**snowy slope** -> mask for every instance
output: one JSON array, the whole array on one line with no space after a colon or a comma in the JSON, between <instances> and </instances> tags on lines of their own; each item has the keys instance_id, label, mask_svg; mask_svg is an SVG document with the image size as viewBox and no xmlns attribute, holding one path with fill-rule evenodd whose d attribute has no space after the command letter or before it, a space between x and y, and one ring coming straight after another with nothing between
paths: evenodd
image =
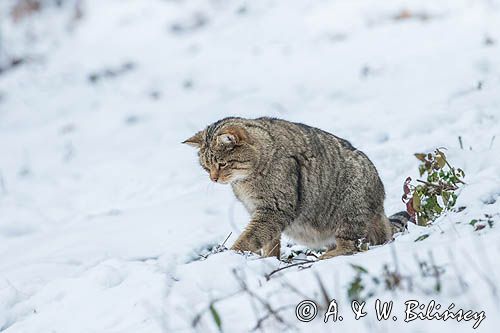
<instances>
[{"instance_id":1,"label":"snowy slope","mask_svg":"<svg viewBox=\"0 0 500 333\"><path fill-rule=\"evenodd\" d=\"M27 58L26 63L0 74L0 332L218 332L213 313L218 314L224 332L245 332L257 327L265 331L330 331L336 328L356 331L471 332L473 322L403 320L405 300L430 301L487 313L477 332L494 332L500 323L499 267L500 243L500 1L410 1L192 1L111 1L83 0L81 18L75 19L74 0L59 8L51 6L15 24L8 15L14 1L0 3L0 65L13 56ZM386 212L401 211L402 183L407 176L417 177L417 162L412 154L445 146L450 162L465 169L467 183L456 204L467 209L441 217L429 228L410 226L410 233L398 237L395 242L357 255L318 262L306 269L288 268L267 279L265 275L286 264L273 259L248 258L228 251L200 260L200 254L232 233L226 245L231 245L249 218L226 185L212 184L197 163L194 150L179 143L211 122L228 115L251 117L269 115L317 126L345 138L367 153L379 170L387 191ZM372 310L367 317L354 321L346 291L356 273L351 264L359 265L378 275L386 264L414 278L415 288L391 292L381 288L369 302L369 308L376 298L395 301L398 321L376 321ZM325 324L321 317L307 324L295 319L295 305L306 298L322 302L318 276L330 297L338 300L345 321ZM432 292L435 280L421 275L416 257L443 267L440 293ZM476 232L469 220L482 218L489 213L493 225ZM270 316L266 303L278 313ZM423 234L430 236L422 241L414 241Z\"/></svg>"}]
</instances>

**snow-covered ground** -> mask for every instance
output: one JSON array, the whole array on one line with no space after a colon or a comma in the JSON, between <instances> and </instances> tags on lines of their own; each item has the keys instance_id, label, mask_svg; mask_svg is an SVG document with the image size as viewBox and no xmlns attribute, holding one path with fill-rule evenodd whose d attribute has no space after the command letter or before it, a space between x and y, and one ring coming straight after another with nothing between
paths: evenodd
<instances>
[{"instance_id":1,"label":"snow-covered ground","mask_svg":"<svg viewBox=\"0 0 500 333\"><path fill-rule=\"evenodd\" d=\"M41 11L13 23L10 13L14 0L0 2L0 68L19 56L25 63L0 73L0 332L216 332L218 317L223 332L269 331L331 331L337 329L359 332L470 332L474 322L417 320L404 323L404 301L414 299L427 304L432 298L446 309L453 302L457 308L485 311L486 317L476 332L496 332L500 322L500 2L495 0L355 1L174 1L66 0L60 9L51 2ZM211 122L230 115L253 117L268 115L317 126L349 140L373 159L387 188L386 212L402 210L402 183L407 176L417 177L417 161L412 154L446 146L450 162L465 169L466 183L456 204L465 210L446 214L428 228L413 226L393 243L358 254L289 268L268 276L273 270L288 265L273 258L247 257L228 251L200 258L206 251L232 233L226 245L230 246L249 219L228 186L212 184L197 163L195 151L179 143ZM347 290L357 273L351 263L366 268L371 275L382 277L384 265L411 279L412 288L390 291L365 277L366 288L378 288L366 307L369 316L354 321ZM304 298L325 305L321 284L329 298L336 298L344 321L323 323L321 308L316 320L304 324L295 318L295 306ZM373 309L374 299L393 300L397 320L377 321ZM487 213L492 225L478 231L469 221L484 218ZM415 242L422 234L430 237ZM433 266L439 266L438 279Z\"/></svg>"}]
</instances>

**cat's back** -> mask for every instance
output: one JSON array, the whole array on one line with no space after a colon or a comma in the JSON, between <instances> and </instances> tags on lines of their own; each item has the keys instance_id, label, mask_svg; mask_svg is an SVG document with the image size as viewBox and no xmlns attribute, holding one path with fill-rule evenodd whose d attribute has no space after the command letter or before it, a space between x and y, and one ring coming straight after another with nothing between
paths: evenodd
<instances>
[{"instance_id":1,"label":"cat's back","mask_svg":"<svg viewBox=\"0 0 500 333\"><path fill-rule=\"evenodd\" d=\"M253 120L255 123L265 127L274 140L274 142L282 145L286 148L292 148L299 151L313 153L316 157L342 154L355 156L361 154L364 159L365 156L348 141L324 130L301 123L288 121L282 119L267 117L263 117Z\"/></svg>"},{"instance_id":2,"label":"cat's back","mask_svg":"<svg viewBox=\"0 0 500 333\"><path fill-rule=\"evenodd\" d=\"M356 148L348 141L321 129L307 125L274 118L264 117L254 120L266 127L273 139L273 145L277 154L283 163L289 163L290 156L299 165L301 173L308 176L314 188L319 188L325 186L340 189L359 181L363 182L368 181L380 184L378 173L375 167L366 154Z\"/></svg>"}]
</instances>

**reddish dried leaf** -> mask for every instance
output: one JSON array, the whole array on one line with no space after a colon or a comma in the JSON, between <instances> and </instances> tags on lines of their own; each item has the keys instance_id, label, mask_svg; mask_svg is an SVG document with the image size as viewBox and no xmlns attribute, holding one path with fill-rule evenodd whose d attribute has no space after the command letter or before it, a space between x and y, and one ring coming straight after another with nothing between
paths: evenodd
<instances>
[{"instance_id":1,"label":"reddish dried leaf","mask_svg":"<svg viewBox=\"0 0 500 333\"><path fill-rule=\"evenodd\" d=\"M413 207L413 198L411 198L406 204L407 211L409 215L413 218L415 217L415 213L416 213Z\"/></svg>"},{"instance_id":2,"label":"reddish dried leaf","mask_svg":"<svg viewBox=\"0 0 500 333\"><path fill-rule=\"evenodd\" d=\"M478 231L483 229L487 226L484 224L477 224L475 227L475 231Z\"/></svg>"},{"instance_id":3,"label":"reddish dried leaf","mask_svg":"<svg viewBox=\"0 0 500 333\"><path fill-rule=\"evenodd\" d=\"M406 183L403 187L404 194L406 195L410 193L410 189L408 185Z\"/></svg>"}]
</instances>

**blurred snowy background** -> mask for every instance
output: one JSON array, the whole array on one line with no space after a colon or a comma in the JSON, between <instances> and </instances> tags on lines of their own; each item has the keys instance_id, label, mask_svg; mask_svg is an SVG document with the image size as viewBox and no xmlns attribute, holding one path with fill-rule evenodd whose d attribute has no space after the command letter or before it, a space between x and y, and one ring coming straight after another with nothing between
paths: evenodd
<instances>
[{"instance_id":1,"label":"blurred snowy background","mask_svg":"<svg viewBox=\"0 0 500 333\"><path fill-rule=\"evenodd\" d=\"M169 0L0 0L0 332L165 332L330 331L337 328L357 332L471 332L473 322L439 321L403 321L405 299L437 300L445 308L452 303L461 308L487 312L477 332L495 332L500 324L500 230L500 2L496 0L385 0L277 1ZM349 140L373 159L387 188L386 212L401 211L402 183L407 176L417 176L417 162L412 153L446 147L449 160L466 171L466 183L456 204L466 209L443 216L430 227L410 226L410 231L390 244L356 255L286 269L268 277L271 272L287 264L272 258L247 257L229 252L199 257L232 233L226 245L230 245L249 219L228 186L214 185L197 163L195 151L179 143L211 122L230 115L249 117L273 116L317 126ZM347 293L360 273L351 264L362 266L375 276L385 276L383 267L411 279L413 288L379 288L369 302L367 317L354 321ZM321 316L308 324L295 319L295 304L306 298L324 303L325 294L338 300L344 321L324 324ZM375 297L393 301L398 321L376 321L371 303Z\"/></svg>"}]
</instances>

